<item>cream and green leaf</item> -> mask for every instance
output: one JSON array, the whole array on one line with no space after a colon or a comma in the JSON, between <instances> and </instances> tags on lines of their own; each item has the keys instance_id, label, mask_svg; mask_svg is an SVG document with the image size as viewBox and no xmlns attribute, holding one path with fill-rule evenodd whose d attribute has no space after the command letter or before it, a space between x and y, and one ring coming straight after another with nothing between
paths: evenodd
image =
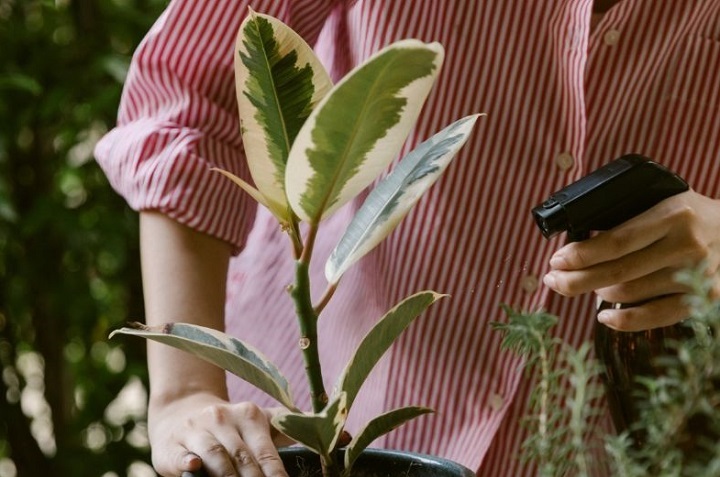
<instances>
[{"instance_id":1,"label":"cream and green leaf","mask_svg":"<svg viewBox=\"0 0 720 477\"><path fill-rule=\"evenodd\" d=\"M408 406L385 413L376 417L370 421L358 432L345 449L344 463L346 469L351 468L357 458L374 440L390 432L405 423L417 417L434 412L433 410L425 407L412 406Z\"/></svg>"},{"instance_id":2,"label":"cream and green leaf","mask_svg":"<svg viewBox=\"0 0 720 477\"><path fill-rule=\"evenodd\" d=\"M315 224L361 192L396 158L416 120L442 65L444 50L439 43L426 43L416 40L403 40L390 45L373 56L338 83L318 105L299 132L290 152L286 177L286 189L291 207L302 220Z\"/></svg>"},{"instance_id":3,"label":"cream and green leaf","mask_svg":"<svg viewBox=\"0 0 720 477\"><path fill-rule=\"evenodd\" d=\"M110 337L120 334L138 336L186 351L236 375L260 389L291 410L297 410L292 398L287 380L273 363L254 348L229 335L213 329L201 326L181 323L169 323L159 327L150 327L137 323L134 328L126 327L114 331Z\"/></svg>"},{"instance_id":4,"label":"cream and green leaf","mask_svg":"<svg viewBox=\"0 0 720 477\"><path fill-rule=\"evenodd\" d=\"M296 33L285 24L270 16L250 11L239 30L236 42L235 67L235 78L243 144L252 178L264 201L262 201L281 222L288 223L291 212L288 207L285 190L285 171L290 149L299 131L314 108L333 86L327 73L309 45ZM246 183L240 184L238 178L237 183L247 191L253 187Z\"/></svg>"},{"instance_id":5,"label":"cream and green leaf","mask_svg":"<svg viewBox=\"0 0 720 477\"><path fill-rule=\"evenodd\" d=\"M400 161L390 174L374 188L358 211L326 263L325 274L329 283L337 283L344 272L358 260L369 252L391 232L423 195L442 174L450 162L468 138L479 115L471 115L456 121L418 146Z\"/></svg>"},{"instance_id":6,"label":"cream and green leaf","mask_svg":"<svg viewBox=\"0 0 720 477\"><path fill-rule=\"evenodd\" d=\"M364 337L356 349L352 357L338 379L335 389L335 394L345 394L348 408L350 408L362 385L375 365L398 337L421 313L438 300L446 296L432 291L422 291L407 297L383 316Z\"/></svg>"},{"instance_id":7,"label":"cream and green leaf","mask_svg":"<svg viewBox=\"0 0 720 477\"><path fill-rule=\"evenodd\" d=\"M287 436L299 442L322 456L326 456L336 445L343 431L347 416L346 396L341 393L331 400L322 412L314 414L310 414L298 412L281 412L272 418L272 423L274 427Z\"/></svg>"}]
</instances>

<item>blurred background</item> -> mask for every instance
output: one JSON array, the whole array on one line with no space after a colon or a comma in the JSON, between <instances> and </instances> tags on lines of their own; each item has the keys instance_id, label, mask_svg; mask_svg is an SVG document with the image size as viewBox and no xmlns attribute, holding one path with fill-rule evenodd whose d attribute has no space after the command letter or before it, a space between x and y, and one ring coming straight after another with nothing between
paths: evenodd
<instances>
[{"instance_id":1,"label":"blurred background","mask_svg":"<svg viewBox=\"0 0 720 477\"><path fill-rule=\"evenodd\" d=\"M143 340L108 339L108 333L129 320L142 320L142 298L137 243L137 217L113 191L91 155L97 139L114 124L121 90L132 52L168 0L0 0L0 369L0 477L75 477L154 476L149 464L145 419L147 388Z\"/></svg>"}]
</instances>

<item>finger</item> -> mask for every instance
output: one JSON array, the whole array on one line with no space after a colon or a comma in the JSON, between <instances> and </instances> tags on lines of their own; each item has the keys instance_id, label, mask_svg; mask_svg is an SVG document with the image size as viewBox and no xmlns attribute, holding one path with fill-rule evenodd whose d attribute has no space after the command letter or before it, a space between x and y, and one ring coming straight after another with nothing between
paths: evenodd
<instances>
[{"instance_id":1,"label":"finger","mask_svg":"<svg viewBox=\"0 0 720 477\"><path fill-rule=\"evenodd\" d=\"M241 403L234 405L217 405L209 406L203 410L203 417L213 430L211 435L207 433L214 445L204 452L210 452L214 459L212 463L208 462L204 454L200 454L210 475L216 470L226 472L217 474L224 477L230 475L239 475L243 477L262 477L262 472L251 450L243 439L239 429L255 420L267 421L260 408L251 403Z\"/></svg>"},{"instance_id":2,"label":"finger","mask_svg":"<svg viewBox=\"0 0 720 477\"><path fill-rule=\"evenodd\" d=\"M550 260L551 269L562 270L572 270L586 268L597 264L614 260L647 247L658 241L667 234L667 223L657 223L655 219L651 222L642 214L608 231L602 232L589 239L579 242L570 242L555 252Z\"/></svg>"},{"instance_id":3,"label":"finger","mask_svg":"<svg viewBox=\"0 0 720 477\"><path fill-rule=\"evenodd\" d=\"M647 302L638 306L619 309L605 309L598 314L597 320L610 328L620 331L639 331L673 325L687 318L689 313L688 306L684 303L684 294L675 294Z\"/></svg>"},{"instance_id":4,"label":"finger","mask_svg":"<svg viewBox=\"0 0 720 477\"><path fill-rule=\"evenodd\" d=\"M236 428L225 427L215 431L215 435L219 443L221 443L232 462L234 469L240 477L263 477L263 472L252 449L250 447L239 434Z\"/></svg>"},{"instance_id":5,"label":"finger","mask_svg":"<svg viewBox=\"0 0 720 477\"><path fill-rule=\"evenodd\" d=\"M687 191L662 201L651 208L608 231L603 232L586 241L571 243L560 249L551 257L550 265L552 269L565 270L585 268L603 262L613 260L646 247L676 232L680 232L677 238L690 243L675 243L673 247L695 256L706 252L702 238L695 235L698 229L698 224L702 222L699 218L708 215L699 213L691 197L699 197L694 191Z\"/></svg>"},{"instance_id":6,"label":"finger","mask_svg":"<svg viewBox=\"0 0 720 477\"><path fill-rule=\"evenodd\" d=\"M168 477L174 477L184 472L197 472L202 470L202 460L198 456L191 452L181 445L177 445L171 450L167 450L167 448L158 446L154 447L151 456L153 466L160 475Z\"/></svg>"},{"instance_id":7,"label":"finger","mask_svg":"<svg viewBox=\"0 0 720 477\"><path fill-rule=\"evenodd\" d=\"M192 450L194 454L198 455L202 461L202 467L209 477L218 477L239 476L234 461L225 445L218 440L215 435L205 432L203 433L197 433L187 438L186 443L187 447Z\"/></svg>"},{"instance_id":8,"label":"finger","mask_svg":"<svg viewBox=\"0 0 720 477\"><path fill-rule=\"evenodd\" d=\"M675 278L677 270L673 268L664 268L648 275L623 283L595 290L596 294L606 302L615 303L634 303L643 302L658 297L675 294L686 293L690 291L688 287L677 282Z\"/></svg>"},{"instance_id":9,"label":"finger","mask_svg":"<svg viewBox=\"0 0 720 477\"><path fill-rule=\"evenodd\" d=\"M546 285L562 295L572 296L632 281L652 274L664 268L681 268L691 265L685 249L676 246L671 240L661 239L650 246L612 261L604 262L581 270L552 270L542 279Z\"/></svg>"},{"instance_id":10,"label":"finger","mask_svg":"<svg viewBox=\"0 0 720 477\"><path fill-rule=\"evenodd\" d=\"M288 477L272 437L272 432L267 413L262 409L256 406L246 403L235 408L239 416L238 422L242 424L238 426L239 432L249 451L254 456L254 462L258 467L262 474L267 477Z\"/></svg>"}]
</instances>

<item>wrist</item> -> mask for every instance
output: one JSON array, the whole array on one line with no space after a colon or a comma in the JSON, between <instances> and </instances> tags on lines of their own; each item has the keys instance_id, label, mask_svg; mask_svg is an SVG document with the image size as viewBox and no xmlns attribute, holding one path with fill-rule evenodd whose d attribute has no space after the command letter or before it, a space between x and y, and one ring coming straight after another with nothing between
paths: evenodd
<instances>
[{"instance_id":1,"label":"wrist","mask_svg":"<svg viewBox=\"0 0 720 477\"><path fill-rule=\"evenodd\" d=\"M167 410L175 406L192 403L192 405L201 405L217 403L228 403L227 393L219 390L208 389L204 387L186 386L182 388L171 389L167 388L160 390L151 391L148 404L149 413L157 412L161 410Z\"/></svg>"}]
</instances>

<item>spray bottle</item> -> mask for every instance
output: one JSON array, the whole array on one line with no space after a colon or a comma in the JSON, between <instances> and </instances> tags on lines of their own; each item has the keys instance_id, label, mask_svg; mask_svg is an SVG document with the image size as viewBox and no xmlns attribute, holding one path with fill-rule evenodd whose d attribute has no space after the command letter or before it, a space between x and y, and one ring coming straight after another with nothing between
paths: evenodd
<instances>
[{"instance_id":1,"label":"spray bottle","mask_svg":"<svg viewBox=\"0 0 720 477\"><path fill-rule=\"evenodd\" d=\"M616 159L581 179L554 193L543 203L532 209L532 215L545 237L549 238L566 231L569 241L578 241L588 239L592 231L608 230L645 211L664 199L688 190L688 184L681 178L666 168L641 155L629 154ZM669 354L665 344L670 339L676 340L688 336L690 330L681 324L637 332L620 332L596 322L595 335L595 347L597 358L605 366L603 375L609 407L617 432L626 431L637 418L635 402L636 376L656 376L663 373L653 358ZM634 304L613 304L602 301L598 311L612 307L628 307ZM637 446L642 444L642 436L634 432L633 437Z\"/></svg>"}]
</instances>

